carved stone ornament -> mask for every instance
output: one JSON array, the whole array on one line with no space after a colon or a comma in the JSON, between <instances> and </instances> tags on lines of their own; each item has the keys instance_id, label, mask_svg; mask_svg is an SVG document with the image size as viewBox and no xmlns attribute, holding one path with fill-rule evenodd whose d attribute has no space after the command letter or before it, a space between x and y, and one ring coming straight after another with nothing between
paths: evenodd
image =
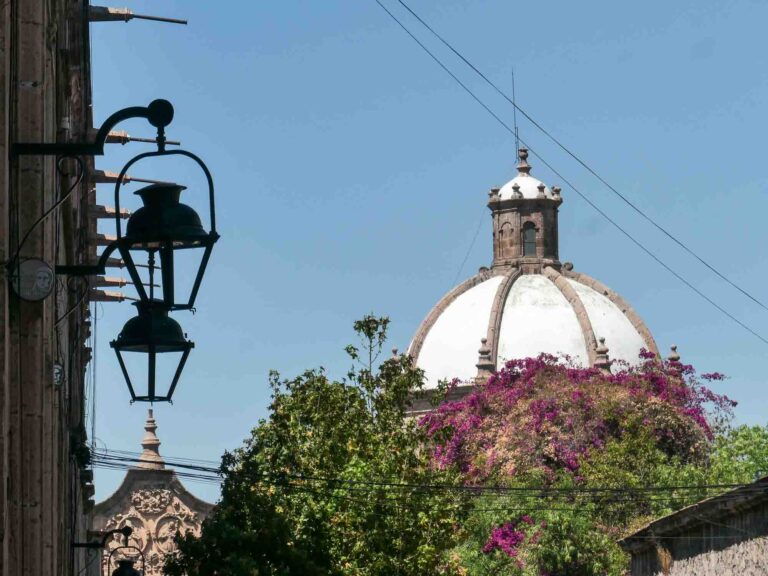
<instances>
[{"instance_id":1,"label":"carved stone ornament","mask_svg":"<svg viewBox=\"0 0 768 576\"><path fill-rule=\"evenodd\" d=\"M165 510L172 501L172 494L170 490L166 489L143 489L133 493L131 501L137 511L147 514L156 514Z\"/></svg>"},{"instance_id":2,"label":"carved stone ornament","mask_svg":"<svg viewBox=\"0 0 768 576\"><path fill-rule=\"evenodd\" d=\"M114 514L105 525L104 530L117 529L127 525L134 529L127 545L134 547L115 551L115 549L124 546L123 537L119 535L113 536L105 549L102 561L102 573L110 573L118 559L125 558L135 560L137 569L142 569L139 549L146 559L145 576L162 576L162 569L166 556L175 550L175 535L190 532L196 536L200 536L201 524L200 517L185 504L170 489L148 487L132 491L130 498L130 508L127 512ZM107 566L112 551L112 566Z\"/></svg>"}]
</instances>

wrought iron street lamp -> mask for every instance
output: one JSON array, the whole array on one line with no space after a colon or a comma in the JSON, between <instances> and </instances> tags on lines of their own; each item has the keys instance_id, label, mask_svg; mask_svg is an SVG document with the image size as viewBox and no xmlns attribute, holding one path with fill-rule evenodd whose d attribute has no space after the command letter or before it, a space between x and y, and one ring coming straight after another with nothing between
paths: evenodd
<instances>
[{"instance_id":1,"label":"wrought iron street lamp","mask_svg":"<svg viewBox=\"0 0 768 576\"><path fill-rule=\"evenodd\" d=\"M170 401L194 343L187 339L180 325L167 315L170 310L192 310L214 245L219 238L215 224L215 208L213 179L205 163L196 155L184 150L166 150L165 128L171 123L174 115L173 106L167 100L155 100L146 107L134 107L121 110L110 116L99 129L93 143L17 143L13 148L14 155L54 155L60 157L72 157L102 155L109 133L119 122L131 118L146 118L157 130L157 150L137 155L124 166L115 183L115 220L117 239L106 246L95 265L56 265L56 274L85 277L104 273L113 253L118 252L138 292L137 316L128 321L119 335L110 345L115 351L133 401ZM205 230L198 212L180 201L184 186L167 183L155 184L137 191L144 205L130 216L123 235L120 205L120 190L130 168L142 159L177 156L193 160L203 172L207 181L210 230ZM181 295L176 285L176 255L183 251L197 250L201 257L189 292ZM157 370L158 360L170 357L178 358L167 382L159 383ZM146 257L149 278L146 283L138 273L135 258ZM131 374L129 356L147 363L142 375ZM155 271L159 268L161 275L162 298L155 298ZM18 267L19 247L11 263L12 267ZM142 391L137 395L135 387L140 385Z\"/></svg>"},{"instance_id":2,"label":"wrought iron street lamp","mask_svg":"<svg viewBox=\"0 0 768 576\"><path fill-rule=\"evenodd\" d=\"M168 310L188 310L193 308L213 247L220 235L216 232L215 211L215 194L213 180L209 170L203 161L193 153L183 150L166 150L164 129L173 117L173 108L167 101L154 101L148 108L162 111L149 116L149 120L158 130L156 141L158 150L137 155L124 166L116 180L115 189L115 222L117 239L105 247L96 265L56 266L56 274L86 276L105 273L107 262L114 252L118 250L141 301L155 306L154 296L148 288L153 284L153 276L159 255L162 285L162 304ZM144 203L128 220L124 235L120 213L120 192L129 169L139 161L150 158L183 156L195 162L205 175L208 191L210 230L206 231L198 214L193 208L180 202L180 193L187 188L176 184L164 183L151 185L136 192ZM201 250L202 252L189 294L179 295L176 288L175 255L178 251ZM136 257L146 257L151 277L149 282L144 282L138 272L134 256L137 252L144 253ZM103 126L99 134L104 132Z\"/></svg>"},{"instance_id":3,"label":"wrought iron street lamp","mask_svg":"<svg viewBox=\"0 0 768 576\"><path fill-rule=\"evenodd\" d=\"M166 309L160 306L137 301L138 315L127 321L118 337L109 344L115 350L121 370L128 386L132 401L154 402L165 401L170 402L190 352L195 344L187 339L179 323L169 317ZM160 354L164 360L171 360L170 381L162 385L164 393L157 392L161 385L158 381L157 368ZM137 355L138 365L127 362L126 355ZM141 384L141 393L137 394L136 389ZM132 375L129 366L135 367Z\"/></svg>"},{"instance_id":4,"label":"wrought iron street lamp","mask_svg":"<svg viewBox=\"0 0 768 576\"><path fill-rule=\"evenodd\" d=\"M163 306L168 310L181 310L192 309L213 247L219 237L215 227L215 212L213 180L205 164L196 156L184 150L158 151L137 155L125 165L118 178L115 189L115 200L116 214L120 213L120 191L125 174L136 162L147 158L165 156L182 156L194 160L205 174L208 185L209 207L211 229L206 231L197 212L189 206L180 202L181 192L187 188L176 184L153 184L136 192L142 199L143 205L128 219L124 236L120 217L115 218L117 234L115 243L142 302L154 301L151 287L156 261L155 254L159 256L162 279ZM202 252L189 294L179 295L176 285L175 264L175 253L182 251L198 250ZM134 257L137 252L146 254L150 275L149 283L145 283L138 273Z\"/></svg>"}]
</instances>

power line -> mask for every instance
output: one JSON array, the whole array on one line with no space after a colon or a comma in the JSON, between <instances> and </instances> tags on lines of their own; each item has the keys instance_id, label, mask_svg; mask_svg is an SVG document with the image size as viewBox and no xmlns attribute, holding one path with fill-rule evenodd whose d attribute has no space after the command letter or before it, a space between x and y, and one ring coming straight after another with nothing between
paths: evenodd
<instances>
[{"instance_id":1,"label":"power line","mask_svg":"<svg viewBox=\"0 0 768 576\"><path fill-rule=\"evenodd\" d=\"M446 483L423 484L377 480L363 480L302 474L274 473L256 475L266 483L278 483L293 480L323 482L323 483L354 486L379 487L406 489L465 492L470 493L498 495L521 494L531 498L539 498L543 495L604 494L610 495L635 494L646 494L687 491L698 491L741 489L745 491L768 492L768 483L753 484L735 483L628 486L587 486L581 487L521 486L450 484ZM144 462L139 458L118 456L96 452L93 458L95 463L121 465ZM172 466L184 469L219 475L221 471L217 468L189 464L177 463Z\"/></svg>"},{"instance_id":2,"label":"power line","mask_svg":"<svg viewBox=\"0 0 768 576\"><path fill-rule=\"evenodd\" d=\"M482 226L485 216L485 211L484 209L477 226L475 233L469 246L467 250L460 266L454 279L453 284L455 286L459 279L465 265L471 253L476 241Z\"/></svg>"},{"instance_id":3,"label":"power line","mask_svg":"<svg viewBox=\"0 0 768 576\"><path fill-rule=\"evenodd\" d=\"M514 71L512 75L513 89L513 97L511 98L475 66L441 35L425 21L403 0L397 0L402 6L455 55L469 67L500 95L513 106L515 112L519 111L535 127L603 184L633 210L712 272L747 297L767 311L768 306L730 279L669 231L654 220L646 213L607 181L590 166L535 120L523 109L518 105L514 96ZM517 139L517 130L515 125L515 134Z\"/></svg>"},{"instance_id":4,"label":"power line","mask_svg":"<svg viewBox=\"0 0 768 576\"><path fill-rule=\"evenodd\" d=\"M746 324L731 314L678 273L611 218L584 194L578 189L522 139L519 139L521 143L568 186L602 216L643 251L685 285L734 322L764 343L768 345L768 340ZM514 130L507 124L463 82L429 49L379 0L373 0L429 55L429 56L508 132L515 136Z\"/></svg>"}]
</instances>

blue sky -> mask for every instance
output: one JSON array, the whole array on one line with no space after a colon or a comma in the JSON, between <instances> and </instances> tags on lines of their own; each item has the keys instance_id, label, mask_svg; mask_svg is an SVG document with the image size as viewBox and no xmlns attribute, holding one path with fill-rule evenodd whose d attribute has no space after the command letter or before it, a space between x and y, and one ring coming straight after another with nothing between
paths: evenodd
<instances>
[{"instance_id":1,"label":"blue sky","mask_svg":"<svg viewBox=\"0 0 768 576\"><path fill-rule=\"evenodd\" d=\"M342 348L353 340L351 322L369 312L391 316L391 344L404 350L420 321L445 292L491 260L487 191L513 177L515 160L513 139L423 53L372 0L182 2L131 1L134 12L190 19L187 27L140 21L92 24L94 120L97 125L115 110L165 97L175 103L176 117L167 134L206 160L217 183L217 222L222 238L216 248L197 303L197 314L175 314L196 345L171 406L155 405L164 455L217 460L224 450L237 447L267 410L269 369L291 376L318 365L339 376L349 367ZM768 209L765 135L768 116L768 51L763 28L768 8L762 1L542 2L411 0L410 5L506 91L514 65L518 103L635 203L749 291L766 300L765 214ZM662 350L676 343L683 358L703 372L720 371L731 377L714 388L738 400L737 422L766 423L764 360L768 347L716 311L623 237L564 185L560 256L620 292L645 319ZM719 304L768 338L768 313L713 276L641 219L521 118L521 136L604 210ZM100 446L138 451L146 406L130 403L109 343L134 311L125 303L98 305L96 435ZM512 123L512 109L431 39L393 0L384 0L505 120ZM203 207L203 181L191 165L172 163L137 166L132 175L187 183L186 201ZM146 145L110 146L96 167L114 171ZM123 474L98 470L97 499L114 491ZM132 121L120 126L135 136L153 136L145 123ZM533 158L534 174L551 185L563 184ZM189 483L192 492L216 500L216 487ZM113 204L111 186L99 185L98 201Z\"/></svg>"}]
</instances>

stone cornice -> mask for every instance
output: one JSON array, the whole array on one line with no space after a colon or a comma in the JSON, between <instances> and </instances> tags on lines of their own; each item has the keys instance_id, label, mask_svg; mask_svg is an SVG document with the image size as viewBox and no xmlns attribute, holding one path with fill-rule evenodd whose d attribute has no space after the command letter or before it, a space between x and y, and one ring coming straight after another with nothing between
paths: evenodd
<instances>
[{"instance_id":1,"label":"stone cornice","mask_svg":"<svg viewBox=\"0 0 768 576\"><path fill-rule=\"evenodd\" d=\"M492 197L487 204L488 208L494 211L514 211L523 208L527 210L532 210L546 208L559 207L563 202L562 198L515 198L501 199L497 197Z\"/></svg>"}]
</instances>

